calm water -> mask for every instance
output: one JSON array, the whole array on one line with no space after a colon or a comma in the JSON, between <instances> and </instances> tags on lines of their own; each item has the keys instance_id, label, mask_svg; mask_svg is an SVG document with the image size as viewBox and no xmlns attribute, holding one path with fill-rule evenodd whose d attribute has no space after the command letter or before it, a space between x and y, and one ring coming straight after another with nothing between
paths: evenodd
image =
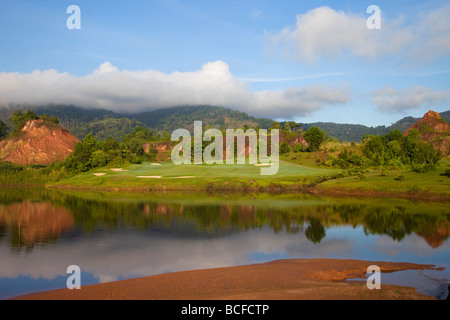
<instances>
[{"instance_id":1,"label":"calm water","mask_svg":"<svg viewBox=\"0 0 450 320\"><path fill-rule=\"evenodd\" d=\"M187 193L130 194L112 193L78 193L36 189L0 189L0 300L26 293L66 287L67 266L75 264L82 269L81 285L86 285L175 271L241 265L290 258L347 258L377 261L397 261L430 264L447 268L443 271L406 271L382 275L381 282L413 286L419 291L442 299L447 296L446 284L450 282L450 245L448 239L450 232L450 204L416 202L400 199L340 199L291 194L275 195L235 195Z\"/></svg>"}]
</instances>

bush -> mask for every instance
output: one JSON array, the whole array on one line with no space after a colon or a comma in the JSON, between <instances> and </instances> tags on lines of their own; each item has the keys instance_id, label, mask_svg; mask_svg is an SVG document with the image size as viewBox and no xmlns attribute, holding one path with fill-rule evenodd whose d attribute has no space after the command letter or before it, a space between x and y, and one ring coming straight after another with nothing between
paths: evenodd
<instances>
[{"instance_id":1,"label":"bush","mask_svg":"<svg viewBox=\"0 0 450 320\"><path fill-rule=\"evenodd\" d=\"M4 161L0 162L0 172L1 174L10 173L19 172L24 170L24 167L10 162L2 162Z\"/></svg>"},{"instance_id":2,"label":"bush","mask_svg":"<svg viewBox=\"0 0 450 320\"><path fill-rule=\"evenodd\" d=\"M291 149L288 143L284 141L282 142L281 143L279 149L280 154L284 154L289 153Z\"/></svg>"},{"instance_id":3,"label":"bush","mask_svg":"<svg viewBox=\"0 0 450 320\"><path fill-rule=\"evenodd\" d=\"M450 169L446 169L446 171L445 172L440 175L442 176L446 176L450 178Z\"/></svg>"},{"instance_id":4,"label":"bush","mask_svg":"<svg viewBox=\"0 0 450 320\"><path fill-rule=\"evenodd\" d=\"M347 171L341 171L343 172L339 172L336 176L336 178L341 178L348 177L349 175Z\"/></svg>"},{"instance_id":5,"label":"bush","mask_svg":"<svg viewBox=\"0 0 450 320\"><path fill-rule=\"evenodd\" d=\"M366 176L362 173L359 173L357 176L359 180L363 180L361 181L367 180Z\"/></svg>"},{"instance_id":6,"label":"bush","mask_svg":"<svg viewBox=\"0 0 450 320\"><path fill-rule=\"evenodd\" d=\"M34 111L29 110L28 109L26 113L23 113L21 109L14 111L10 119L9 119L13 127L13 135L17 135L20 134L22 129L25 125L25 124L28 120L32 120L39 119L39 117L35 115Z\"/></svg>"},{"instance_id":7,"label":"bush","mask_svg":"<svg viewBox=\"0 0 450 320\"><path fill-rule=\"evenodd\" d=\"M93 168L103 167L107 165L108 163L108 159L107 154L106 154L102 151L96 151L92 153L90 158L89 161L90 166Z\"/></svg>"},{"instance_id":8,"label":"bush","mask_svg":"<svg viewBox=\"0 0 450 320\"><path fill-rule=\"evenodd\" d=\"M304 133L304 137L305 141L309 144L307 151L311 152L319 150L320 147L322 143L326 140L328 135L327 134L324 130L320 130L318 127L312 126L312 127L305 131Z\"/></svg>"},{"instance_id":9,"label":"bush","mask_svg":"<svg viewBox=\"0 0 450 320\"><path fill-rule=\"evenodd\" d=\"M414 172L421 173L426 173L431 172L435 170L436 170L436 165L432 163L429 163L425 164L414 164L412 165L412 169Z\"/></svg>"},{"instance_id":10,"label":"bush","mask_svg":"<svg viewBox=\"0 0 450 320\"><path fill-rule=\"evenodd\" d=\"M405 180L405 176L404 175L400 175L396 177L393 179L397 181L401 181Z\"/></svg>"},{"instance_id":11,"label":"bush","mask_svg":"<svg viewBox=\"0 0 450 320\"><path fill-rule=\"evenodd\" d=\"M303 145L300 143L298 143L294 146L293 150L295 153L302 152L303 150Z\"/></svg>"}]
</instances>

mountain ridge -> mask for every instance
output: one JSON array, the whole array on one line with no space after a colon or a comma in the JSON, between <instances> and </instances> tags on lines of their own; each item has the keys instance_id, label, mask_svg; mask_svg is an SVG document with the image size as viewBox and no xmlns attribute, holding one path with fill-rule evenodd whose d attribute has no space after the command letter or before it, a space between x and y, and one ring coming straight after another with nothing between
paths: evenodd
<instances>
[{"instance_id":1,"label":"mountain ridge","mask_svg":"<svg viewBox=\"0 0 450 320\"><path fill-rule=\"evenodd\" d=\"M79 139L83 138L86 134L91 133L98 139L106 139L109 135L118 140L124 135L130 133L138 126L145 126L154 130L170 132L178 128L184 128L192 130L194 120L202 120L204 127L209 126L219 128L234 128L246 125L256 127L269 128L274 120L266 118L258 118L251 116L246 113L216 106L180 106L149 111L135 114L117 113L113 111L104 109L88 109L77 107L73 105L54 105L40 106L16 106L12 108L0 107L0 118L7 123L13 110L21 108L33 110L39 115L45 114L57 117L61 125L67 129ZM372 127L360 124L325 122L302 123L304 131L314 126L327 131L328 135L344 142L360 142L364 135L384 135L395 129L399 129L402 133L421 118L407 116L388 126L383 125ZM450 110L439 113L441 117L450 122Z\"/></svg>"}]
</instances>

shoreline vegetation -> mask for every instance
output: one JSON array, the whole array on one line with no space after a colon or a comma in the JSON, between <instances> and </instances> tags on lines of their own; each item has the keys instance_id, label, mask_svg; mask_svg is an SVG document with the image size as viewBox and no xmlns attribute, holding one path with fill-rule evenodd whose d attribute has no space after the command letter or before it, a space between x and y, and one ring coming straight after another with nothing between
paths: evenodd
<instances>
[{"instance_id":1,"label":"shoreline vegetation","mask_svg":"<svg viewBox=\"0 0 450 320\"><path fill-rule=\"evenodd\" d=\"M84 286L79 290L62 289L33 293L12 298L11 300L146 300L309 300L402 300L435 300L435 298L417 292L414 288L387 284L383 283L381 289L368 289L364 279L368 265L376 265L380 267L381 273L408 270L442 270L431 265L396 262L367 261L346 259L318 259L286 259L257 264L174 272L150 276ZM267 275L276 273L277 277L268 277ZM349 279L360 279L356 281L346 281Z\"/></svg>"},{"instance_id":2,"label":"shoreline vegetation","mask_svg":"<svg viewBox=\"0 0 450 320\"><path fill-rule=\"evenodd\" d=\"M447 169L450 165L450 161L442 160L440 165L432 172L425 174L404 170L385 171L374 169L361 172L357 171L312 167L295 164L282 160L280 164L280 173L269 177L259 176L259 167L252 165L175 165L169 162L131 164L118 168L105 167L73 175L69 175L60 171L50 171L46 168L32 167L25 168L8 164L7 173L0 176L0 187L11 187L37 186L55 189L86 191L104 191L123 192L182 191L278 193L287 192L307 193L326 196L393 197L433 201L448 201L450 197L450 182Z\"/></svg>"},{"instance_id":3,"label":"shoreline vegetation","mask_svg":"<svg viewBox=\"0 0 450 320\"><path fill-rule=\"evenodd\" d=\"M272 193L293 192L327 196L366 197L391 197L435 201L448 201L450 197L450 184L443 182L449 178L443 175L446 171L442 168L431 177L424 180L422 175L411 172L399 171L397 176L404 176L410 181L395 181L395 174L387 178L378 171L366 173L366 179L362 180L356 176L349 176L341 179L335 175L297 178L261 179L256 178L250 179L209 178L190 175L166 177L155 175L128 177L113 176L103 172L98 175L94 172L87 174L82 174L60 180L47 179L47 176L32 179L24 183L1 183L0 187L42 187L54 189L83 191L142 192L177 191L195 192L199 191L212 192ZM139 166L145 167L146 163Z\"/></svg>"},{"instance_id":4,"label":"shoreline vegetation","mask_svg":"<svg viewBox=\"0 0 450 320\"><path fill-rule=\"evenodd\" d=\"M362 171L356 170L342 170L319 166L308 166L287 162L290 156L284 156L280 162L279 174L272 176L259 176L259 167L252 165L175 165L169 162L132 164L121 168L102 168L48 183L44 186L50 188L72 190L125 191L140 192L163 191L188 191L262 193L280 193L285 192L308 193L318 195L372 197L393 197L433 201L448 201L450 197L450 180L447 174L450 161L442 160L433 172L429 172L425 174L406 170L386 170L374 169Z\"/></svg>"},{"instance_id":5,"label":"shoreline vegetation","mask_svg":"<svg viewBox=\"0 0 450 320\"><path fill-rule=\"evenodd\" d=\"M175 165L171 159L171 150L177 142L170 140L170 135L166 132L162 134L145 127L139 127L119 140L110 137L105 140L98 140L90 133L74 146L73 152L63 161L55 161L50 164L19 165L4 161L0 161L0 186L42 186L60 189L114 191L199 191L222 192L301 192L322 195L379 197L385 196L448 202L450 198L450 161L448 155L422 139L422 133L413 128L403 135L398 129L384 135L364 136L360 143L339 142L317 127L302 131L302 125L292 121L281 124L274 121L268 132L273 129L280 130L280 142L279 149L280 159L278 172L274 175L262 176L260 172L265 163L248 164L187 164ZM37 116L29 110L25 113L18 111L14 113L10 120L13 125L12 137L22 134L29 122L38 120L49 126L58 126L58 119L44 115ZM196 157L198 151L203 153L211 145L203 141L201 150L192 142L191 157ZM258 140L257 149L268 148L270 154L270 143L261 145ZM244 150L238 149L234 154L245 152L246 157L251 151L249 146ZM253 129L248 125L244 125L243 130Z\"/></svg>"}]
</instances>

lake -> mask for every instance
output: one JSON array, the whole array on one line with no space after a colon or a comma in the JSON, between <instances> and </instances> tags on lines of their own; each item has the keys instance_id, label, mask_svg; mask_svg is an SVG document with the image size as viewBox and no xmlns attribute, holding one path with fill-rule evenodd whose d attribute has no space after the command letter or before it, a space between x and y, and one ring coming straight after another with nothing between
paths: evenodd
<instances>
[{"instance_id":1,"label":"lake","mask_svg":"<svg viewBox=\"0 0 450 320\"><path fill-rule=\"evenodd\" d=\"M405 271L382 275L381 282L415 287L420 292L443 300L448 295L447 286L450 281L450 245L448 239L450 232L450 204L386 198L368 199L323 197L301 194L229 194L189 193L116 193L59 191L40 188L0 188L0 300L27 293L66 287L68 265L78 265L82 270L81 286L176 271L241 265L293 258L333 258L421 263L445 267L445 270Z\"/></svg>"}]
</instances>

